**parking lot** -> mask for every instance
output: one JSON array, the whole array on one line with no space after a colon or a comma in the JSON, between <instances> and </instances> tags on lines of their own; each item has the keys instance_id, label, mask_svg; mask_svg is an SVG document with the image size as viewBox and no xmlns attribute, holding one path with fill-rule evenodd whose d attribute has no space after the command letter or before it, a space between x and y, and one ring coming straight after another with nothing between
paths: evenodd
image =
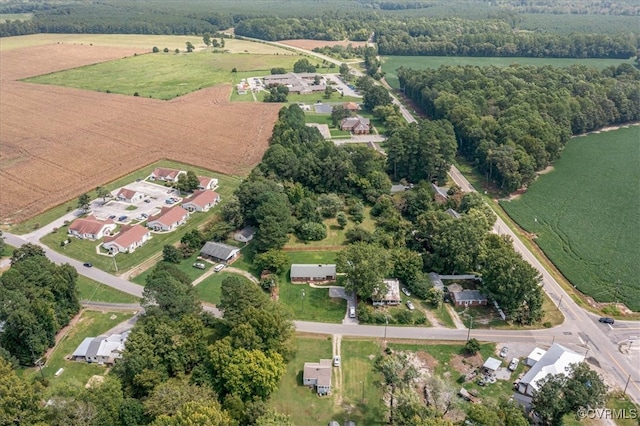
<instances>
[{"instance_id":1,"label":"parking lot","mask_svg":"<svg viewBox=\"0 0 640 426\"><path fill-rule=\"evenodd\" d=\"M133 222L141 222L147 220L143 215L149 216L156 213L164 206L172 206L182 201L178 194L177 190L153 183L145 181L138 181L127 184L123 187L132 190L146 194L143 200L133 204L121 201L114 197L119 192L121 187L111 192L113 197L103 204L102 199L94 200L91 205L91 209L93 213L97 218L102 219L112 218L116 223L127 224ZM176 203L167 204L166 200L173 197L177 199ZM131 206L137 207L133 210Z\"/></svg>"}]
</instances>

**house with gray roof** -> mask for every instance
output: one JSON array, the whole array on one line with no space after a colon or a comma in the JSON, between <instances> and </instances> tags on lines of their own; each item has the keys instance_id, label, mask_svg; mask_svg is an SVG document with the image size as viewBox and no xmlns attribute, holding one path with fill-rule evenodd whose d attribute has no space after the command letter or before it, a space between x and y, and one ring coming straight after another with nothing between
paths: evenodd
<instances>
[{"instance_id":1,"label":"house with gray roof","mask_svg":"<svg viewBox=\"0 0 640 426\"><path fill-rule=\"evenodd\" d=\"M117 359L121 358L124 350L126 341L129 334L129 330L121 334L115 334L108 336L89 337L84 339L72 354L71 359L78 361L85 361L89 363L107 364L111 365L115 363Z\"/></svg>"},{"instance_id":2,"label":"house with gray roof","mask_svg":"<svg viewBox=\"0 0 640 426\"><path fill-rule=\"evenodd\" d=\"M331 388L332 362L330 359L322 359L317 363L307 362L304 364L303 375L303 384L315 389L318 395L326 395L330 394Z\"/></svg>"},{"instance_id":3,"label":"house with gray roof","mask_svg":"<svg viewBox=\"0 0 640 426\"><path fill-rule=\"evenodd\" d=\"M459 291L451 291L451 286L449 286L450 296L455 305L459 307L480 306L486 305L488 301L487 297L478 290L469 290L467 289Z\"/></svg>"},{"instance_id":4,"label":"house with gray roof","mask_svg":"<svg viewBox=\"0 0 640 426\"><path fill-rule=\"evenodd\" d=\"M434 183L432 183L431 186L435 194L435 201L439 203L446 203L449 197L448 192L449 188L445 187L440 187L438 186Z\"/></svg>"},{"instance_id":5,"label":"house with gray roof","mask_svg":"<svg viewBox=\"0 0 640 426\"><path fill-rule=\"evenodd\" d=\"M336 264L292 264L290 274L292 284L293 283L320 282L336 282Z\"/></svg>"},{"instance_id":6,"label":"house with gray roof","mask_svg":"<svg viewBox=\"0 0 640 426\"><path fill-rule=\"evenodd\" d=\"M248 226L247 226L235 232L233 237L236 241L240 242L247 243L253 239L256 231L254 227Z\"/></svg>"},{"instance_id":7,"label":"house with gray roof","mask_svg":"<svg viewBox=\"0 0 640 426\"><path fill-rule=\"evenodd\" d=\"M217 242L208 241L201 250L200 254L202 257L211 259L216 261L225 262L231 262L237 258L240 252L240 248Z\"/></svg>"},{"instance_id":8,"label":"house with gray roof","mask_svg":"<svg viewBox=\"0 0 640 426\"><path fill-rule=\"evenodd\" d=\"M568 367L572 364L578 364L584 361L585 356L577 353L566 348L561 345L554 343L524 376L518 384L518 391L525 395L532 396L539 389L541 380L545 378L549 374L553 375L562 374L568 376Z\"/></svg>"}]
</instances>

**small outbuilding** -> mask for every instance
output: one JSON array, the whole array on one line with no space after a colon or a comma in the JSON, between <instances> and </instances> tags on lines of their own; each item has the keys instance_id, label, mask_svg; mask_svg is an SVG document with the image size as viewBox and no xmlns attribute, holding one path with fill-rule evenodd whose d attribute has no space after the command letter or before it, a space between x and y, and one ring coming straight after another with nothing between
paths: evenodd
<instances>
[{"instance_id":1,"label":"small outbuilding","mask_svg":"<svg viewBox=\"0 0 640 426\"><path fill-rule=\"evenodd\" d=\"M536 347L532 350L532 351L527 357L525 361L526 365L531 367L537 363L545 354L546 350Z\"/></svg>"},{"instance_id":2,"label":"small outbuilding","mask_svg":"<svg viewBox=\"0 0 640 426\"><path fill-rule=\"evenodd\" d=\"M244 243L248 243L249 242L254 238L255 234L256 231L254 227L248 226L247 226L235 232L233 237L236 241Z\"/></svg>"},{"instance_id":3,"label":"small outbuilding","mask_svg":"<svg viewBox=\"0 0 640 426\"><path fill-rule=\"evenodd\" d=\"M494 374L500 367L502 363L501 360L496 359L492 357L490 357L484 362L483 367L487 373L492 374Z\"/></svg>"}]
</instances>

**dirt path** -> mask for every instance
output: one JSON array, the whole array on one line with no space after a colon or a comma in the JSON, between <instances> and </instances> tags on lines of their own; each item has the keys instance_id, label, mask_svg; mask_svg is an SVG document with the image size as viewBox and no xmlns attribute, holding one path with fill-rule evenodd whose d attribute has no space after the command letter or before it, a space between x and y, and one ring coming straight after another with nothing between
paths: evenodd
<instances>
[{"instance_id":1,"label":"dirt path","mask_svg":"<svg viewBox=\"0 0 640 426\"><path fill-rule=\"evenodd\" d=\"M466 329L465 325L463 323L460 319L458 315L455 311L449 304L445 305L457 329Z\"/></svg>"},{"instance_id":2,"label":"dirt path","mask_svg":"<svg viewBox=\"0 0 640 426\"><path fill-rule=\"evenodd\" d=\"M228 267L224 269L228 272L236 273L237 274L242 275L251 281L257 284L259 284L259 280L251 274L249 272L233 267Z\"/></svg>"},{"instance_id":3,"label":"dirt path","mask_svg":"<svg viewBox=\"0 0 640 426\"><path fill-rule=\"evenodd\" d=\"M119 277L128 280L132 278L141 274L147 270L153 267L159 261L162 256L162 252L158 252L143 262L127 271L121 274Z\"/></svg>"},{"instance_id":4,"label":"dirt path","mask_svg":"<svg viewBox=\"0 0 640 426\"><path fill-rule=\"evenodd\" d=\"M431 310L427 309L426 309L422 311L425 315L426 316L428 321L431 323L432 327L437 328L444 328L444 324L442 324Z\"/></svg>"},{"instance_id":5,"label":"dirt path","mask_svg":"<svg viewBox=\"0 0 640 426\"><path fill-rule=\"evenodd\" d=\"M48 362L52 353L56 350L60 343L65 337L68 333L77 323L81 318L86 309L81 309L79 313L74 317L71 320L68 325L64 327L56 334L55 338L55 342L54 346L48 349L43 356ZM43 365L46 366L46 363Z\"/></svg>"},{"instance_id":6,"label":"dirt path","mask_svg":"<svg viewBox=\"0 0 640 426\"><path fill-rule=\"evenodd\" d=\"M343 393L342 366L342 362L339 367L333 369L334 375L333 373L334 381L332 387L335 397L334 402L337 408L342 408L343 398L342 391ZM341 356L341 342L342 336L339 334L332 335L333 356Z\"/></svg>"}]
</instances>

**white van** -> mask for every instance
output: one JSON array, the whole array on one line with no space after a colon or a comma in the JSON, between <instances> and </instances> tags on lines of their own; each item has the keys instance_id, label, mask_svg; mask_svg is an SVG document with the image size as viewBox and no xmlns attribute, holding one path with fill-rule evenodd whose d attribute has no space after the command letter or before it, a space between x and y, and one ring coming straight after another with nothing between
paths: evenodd
<instances>
[{"instance_id":1,"label":"white van","mask_svg":"<svg viewBox=\"0 0 640 426\"><path fill-rule=\"evenodd\" d=\"M225 265L223 264L219 264L215 266L214 269L215 272L218 272L225 268Z\"/></svg>"}]
</instances>

